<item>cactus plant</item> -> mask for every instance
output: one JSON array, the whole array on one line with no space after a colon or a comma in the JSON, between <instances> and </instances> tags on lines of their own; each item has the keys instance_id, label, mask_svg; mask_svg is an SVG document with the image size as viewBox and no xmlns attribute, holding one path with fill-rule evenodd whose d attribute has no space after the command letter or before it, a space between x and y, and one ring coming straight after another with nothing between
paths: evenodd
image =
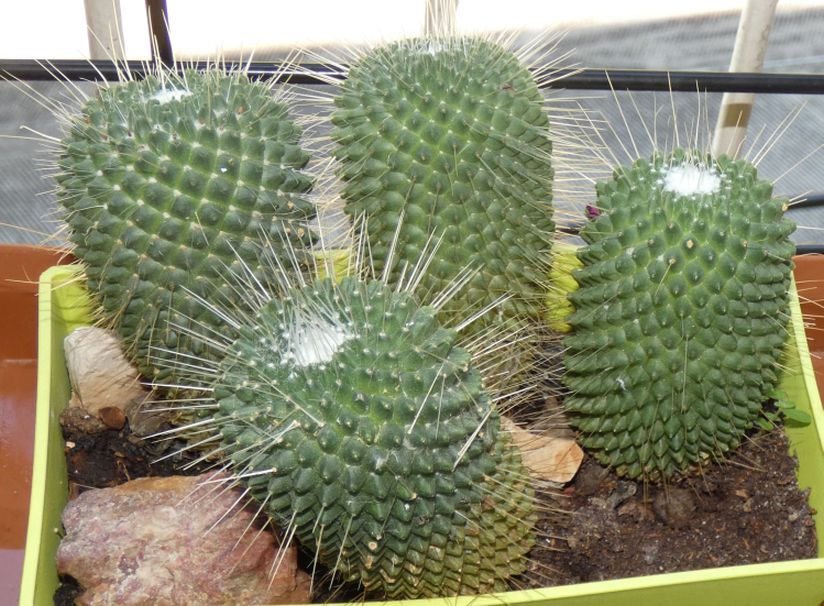
<instances>
[{"instance_id":1,"label":"cactus plant","mask_svg":"<svg viewBox=\"0 0 824 606\"><path fill-rule=\"evenodd\" d=\"M302 171L309 157L299 145L301 130L288 116L285 103L273 97L271 87L250 81L244 74L212 68L201 74L190 70L182 75L162 71L140 80L102 88L71 121L59 154L58 199L65 211L74 253L84 264L90 290L98 298L103 320L118 330L142 373L157 381L172 380L172 358L184 363L203 353L202 339L190 339L190 333L227 333L227 324L206 313L196 299L221 300L224 305L243 305L243 299L226 284L225 274L240 270L240 260L255 273L265 271L258 239L276 249L285 244L298 249L309 241L306 224L314 215L314 207L300 196L310 189L313 180Z\"/></svg>"},{"instance_id":2,"label":"cactus plant","mask_svg":"<svg viewBox=\"0 0 824 606\"><path fill-rule=\"evenodd\" d=\"M781 216L787 200L772 198L772 184L758 179L755 168L748 162L677 151L668 156L661 154L617 170L612 180L599 184L597 202L600 213L588 222L581 234L587 244L577 254L585 267L573 274L581 287L569 295L575 310L568 320L575 332L566 338L566 383L572 393L565 403L574 424L581 430L583 443L604 463L633 478L664 479L733 450L753 423L778 381L778 364L786 335L788 292L794 248L788 237L795 225Z\"/></svg>"},{"instance_id":3,"label":"cactus plant","mask_svg":"<svg viewBox=\"0 0 824 606\"><path fill-rule=\"evenodd\" d=\"M359 581L366 590L394 598L413 598L505 590L506 579L525 570L525 554L533 543L534 510L531 489L517 450L509 443L467 351L456 345L457 331L442 327L432 307L420 307L409 293L380 281L346 277L338 284L327 278L308 286L293 289L260 307L255 322L246 324L220 364L214 395L220 407L213 418L222 438L220 452L230 460L233 469L278 523L345 579Z\"/></svg>"},{"instance_id":4,"label":"cactus plant","mask_svg":"<svg viewBox=\"0 0 824 606\"><path fill-rule=\"evenodd\" d=\"M352 217L365 217L365 233L376 272L386 271L394 282L401 281L408 260L431 256L420 293L440 293L469 272L468 284L441 310L441 318L464 318L511 295L493 314L484 314L473 330L480 331L511 318L539 319L546 295L545 284L553 231L549 120L542 107L543 98L534 79L514 54L492 41L468 37L405 40L374 49L352 67L335 102L333 139L337 142L345 212Z\"/></svg>"}]
</instances>

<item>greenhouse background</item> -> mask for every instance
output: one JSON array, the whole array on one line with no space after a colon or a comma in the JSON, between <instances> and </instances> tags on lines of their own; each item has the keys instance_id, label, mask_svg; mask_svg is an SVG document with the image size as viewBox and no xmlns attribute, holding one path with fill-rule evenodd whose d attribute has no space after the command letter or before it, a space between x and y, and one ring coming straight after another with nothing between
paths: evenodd
<instances>
[{"instance_id":1,"label":"greenhouse background","mask_svg":"<svg viewBox=\"0 0 824 606\"><path fill-rule=\"evenodd\" d=\"M583 68L726 71L729 66L743 2L702 0L681 5L640 0L619 3L590 0L562 6L554 2L459 0L454 24L459 33L515 31L520 42L539 40L538 45L558 47L547 58L560 58L558 67ZM282 61L297 47L333 56L354 43L366 44L420 33L424 30L427 0L324 2L319 0L290 3L281 1L241 0L228 4L216 1L166 0L170 37L177 60L209 59L219 55L229 60ZM4 182L0 202L0 242L46 243L59 224L48 178L49 155L38 135L58 136L61 128L50 111L29 99L23 90L27 85L46 97L72 102L64 83L34 82L25 84L0 81L0 176ZM116 8L120 31L89 34L95 18L88 7L94 4L105 13L115 10L114 4L78 0L58 3L36 0L16 4L0 25L0 55L8 59L83 59L100 50L98 44L116 35L117 56L143 61L152 57L145 4L142 0L121 0ZM672 142L674 107L679 132L706 147L712 135L722 97L721 93L592 91L545 89L556 108L584 108L574 121L600 124L610 163L627 161L624 147L634 143L643 155L652 149L647 132L655 129L659 147ZM761 94L755 101L743 153L751 158L764 149L759 167L762 176L776 181L776 193L798 200L824 194L823 157L815 133L824 132L824 98L816 94ZM764 62L765 73L824 73L824 2L813 0L779 0ZM591 181L604 175L604 162L594 162L591 174L565 174L562 165L554 202L572 222L592 195ZM790 212L800 227L793 237L797 243L820 243L824 220L824 210L802 204ZM81 82L70 85L89 93L93 84Z\"/></svg>"}]
</instances>

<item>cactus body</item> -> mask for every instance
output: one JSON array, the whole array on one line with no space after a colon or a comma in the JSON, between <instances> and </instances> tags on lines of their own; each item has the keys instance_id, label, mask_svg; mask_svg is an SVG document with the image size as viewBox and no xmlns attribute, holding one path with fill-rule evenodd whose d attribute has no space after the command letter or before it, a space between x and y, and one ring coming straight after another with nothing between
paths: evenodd
<instances>
[{"instance_id":1,"label":"cactus body","mask_svg":"<svg viewBox=\"0 0 824 606\"><path fill-rule=\"evenodd\" d=\"M569 296L576 309L569 321L575 332L566 338L566 382L572 393L565 403L585 443L604 463L629 476L660 480L733 449L760 414L761 406L778 382L778 363L786 336L788 293L794 248L788 238L795 225L781 216L786 200L772 199L772 184L758 179L754 167L743 161L694 157L679 150L669 157L657 156L617 171L613 179L598 186L599 215L588 223L581 233L587 244L578 254L585 267L574 274L581 287Z\"/></svg>"},{"instance_id":2,"label":"cactus body","mask_svg":"<svg viewBox=\"0 0 824 606\"><path fill-rule=\"evenodd\" d=\"M239 271L243 262L255 273L264 271L258 240L267 239L276 249L288 242L297 249L309 242L304 223L314 215L313 207L299 196L311 188L311 179L301 171L309 157L298 145L300 130L288 117L285 105L274 99L267 86L251 82L243 75L212 70L202 74L190 72L183 77L165 73L162 83L156 75L100 90L71 122L59 159L59 201L64 209L75 254L85 266L89 289L98 297L104 319L119 331L142 373L154 379L168 378L170 370L151 361L149 355L166 358L203 354L202 340L189 338L188 331L225 333L228 328L196 300L219 301L225 308L244 303L227 284L226 274Z\"/></svg>"},{"instance_id":3,"label":"cactus body","mask_svg":"<svg viewBox=\"0 0 824 606\"><path fill-rule=\"evenodd\" d=\"M408 262L425 257L432 250L431 235L441 243L427 270L420 292L433 296L447 289L467 267L477 271L465 287L442 311L441 318L464 318L509 293L515 296L475 326L479 330L511 317L539 319L546 293L545 281L553 230L551 199L551 143L541 94L532 77L512 53L491 42L470 38L435 40L418 39L399 42L374 50L351 69L335 104L333 138L337 141L346 214L366 217L365 233L376 270L380 272L393 257L392 280L399 280Z\"/></svg>"},{"instance_id":4,"label":"cactus body","mask_svg":"<svg viewBox=\"0 0 824 606\"><path fill-rule=\"evenodd\" d=\"M455 346L456 332L440 327L431 308L419 307L408 293L399 293L379 281L364 282L347 276L339 285L326 278L260 308L256 325L244 327L223 363L214 394L220 405L216 420L233 467L280 525L317 553L319 560L348 580L359 580L368 591L378 591L393 599L505 590L507 577L524 571L524 555L531 545L534 519L531 494L519 455L499 431L499 418L492 408L467 352Z\"/></svg>"}]
</instances>

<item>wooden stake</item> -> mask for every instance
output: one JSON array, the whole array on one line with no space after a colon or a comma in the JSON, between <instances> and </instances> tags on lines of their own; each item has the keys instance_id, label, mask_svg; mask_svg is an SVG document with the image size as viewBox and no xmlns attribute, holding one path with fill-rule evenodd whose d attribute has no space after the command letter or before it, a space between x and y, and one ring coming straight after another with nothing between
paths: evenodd
<instances>
[{"instance_id":1,"label":"wooden stake","mask_svg":"<svg viewBox=\"0 0 824 606\"><path fill-rule=\"evenodd\" d=\"M456 17L458 0L426 0L424 34L427 38L448 38L454 36L456 31Z\"/></svg>"},{"instance_id":2,"label":"wooden stake","mask_svg":"<svg viewBox=\"0 0 824 606\"><path fill-rule=\"evenodd\" d=\"M124 59L124 51L120 4L119 0L84 0L88 34L90 56L91 60Z\"/></svg>"},{"instance_id":3,"label":"wooden stake","mask_svg":"<svg viewBox=\"0 0 824 606\"><path fill-rule=\"evenodd\" d=\"M774 17L777 0L748 0L742 12L736 37L734 49L729 71L734 72L762 72L768 40ZM739 154L745 137L755 95L751 93L724 93L713 140L712 151L713 155L727 154L734 157Z\"/></svg>"}]
</instances>

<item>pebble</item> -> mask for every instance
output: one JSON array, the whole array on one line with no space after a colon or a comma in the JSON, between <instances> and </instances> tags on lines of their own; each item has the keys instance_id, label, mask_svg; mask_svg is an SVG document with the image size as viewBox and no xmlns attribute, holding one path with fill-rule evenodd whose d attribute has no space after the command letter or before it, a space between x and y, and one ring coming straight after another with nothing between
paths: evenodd
<instances>
[{"instance_id":1,"label":"pebble","mask_svg":"<svg viewBox=\"0 0 824 606\"><path fill-rule=\"evenodd\" d=\"M607 475L608 469L599 465L593 461L589 461L588 463L582 466L578 473L575 483L576 494L582 497L586 497L595 493L598 489L601 482Z\"/></svg>"}]
</instances>

